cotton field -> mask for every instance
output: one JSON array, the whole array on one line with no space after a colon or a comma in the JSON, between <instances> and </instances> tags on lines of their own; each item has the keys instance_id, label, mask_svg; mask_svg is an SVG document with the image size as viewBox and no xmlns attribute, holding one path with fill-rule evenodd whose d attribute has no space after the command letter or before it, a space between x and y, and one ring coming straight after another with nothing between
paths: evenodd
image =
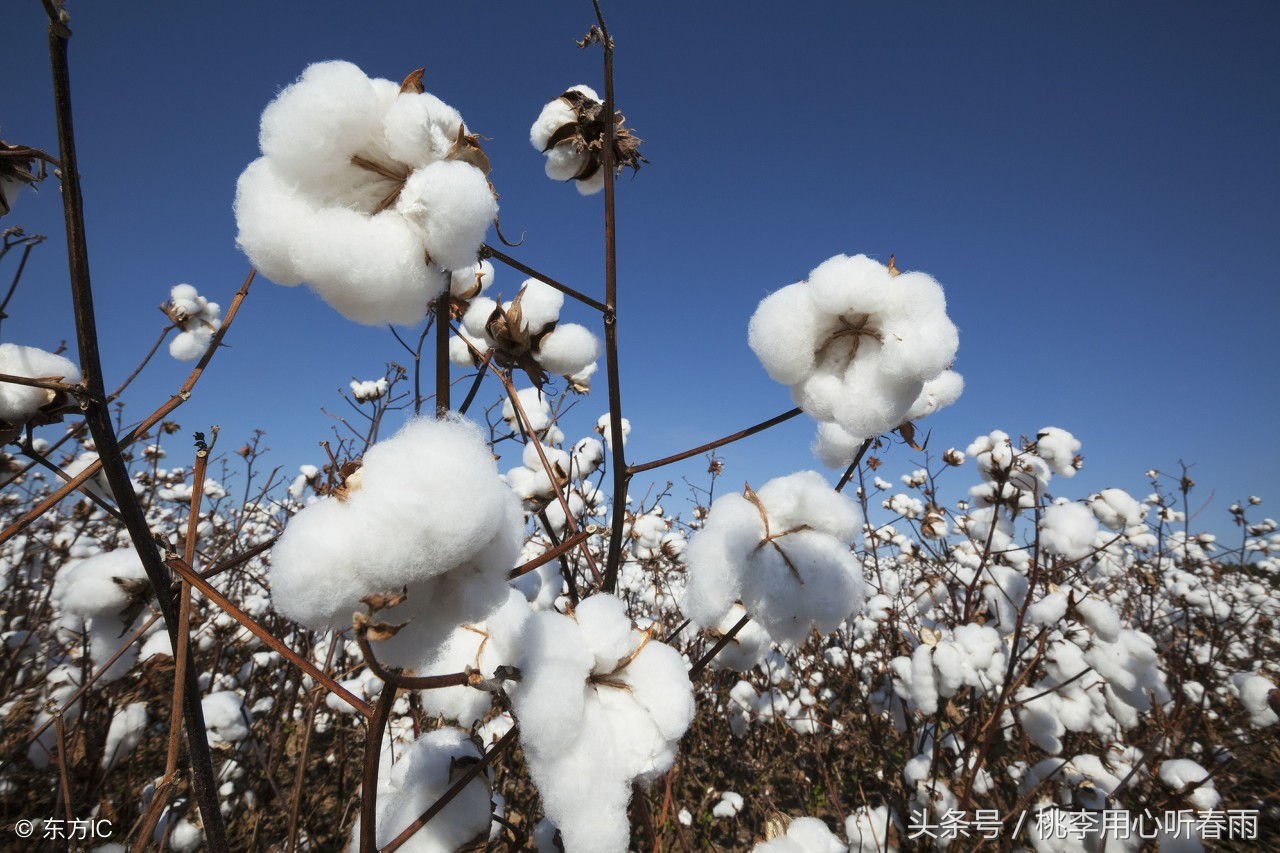
<instances>
[{"instance_id":1,"label":"cotton field","mask_svg":"<svg viewBox=\"0 0 1280 853\"><path fill-rule=\"evenodd\" d=\"M599 8L581 46L602 57L604 86L570 85L522 124L550 179L605 207L604 279L577 270L575 286L530 266L500 229L500 179L480 134L427 86L422 68L390 81L336 59L306 65L262 106L256 148L234 184L235 241L254 271L229 301L202 283L159 286L161 339L117 390L103 383L71 133L55 153L0 144L4 213L29 184L61 185L39 199L66 203L77 347L0 342L0 832L41 849L217 851L770 851L778 853L943 850L1096 851L1269 849L1279 835L1280 534L1267 497L1241 496L1221 519L1192 518L1189 470L1146 472L1147 490L1075 488L1091 449L1065 424L991 423L983 435L958 435L946 418L964 399L962 334L950 312L966 294L867 246L813 257L800 281L772 281L736 332L788 412L664 458L637 459L636 440L670 413L644 418L624 405L616 276L615 181L649 163L614 99L613 42ZM337 382L342 414L305 465L282 471L259 432L247 441L189 423L181 409L225 347L259 345L235 335L258 290L302 285L353 325L389 326L386 372ZM794 418L811 421L813 465L744 484L722 449ZM111 406L165 355L192 368L176 394L138 421ZM71 127L65 21L52 16L59 122ZM6 229L0 271L19 283L32 246L25 232ZM697 473L676 486L663 472L679 462Z\"/></svg>"}]
</instances>

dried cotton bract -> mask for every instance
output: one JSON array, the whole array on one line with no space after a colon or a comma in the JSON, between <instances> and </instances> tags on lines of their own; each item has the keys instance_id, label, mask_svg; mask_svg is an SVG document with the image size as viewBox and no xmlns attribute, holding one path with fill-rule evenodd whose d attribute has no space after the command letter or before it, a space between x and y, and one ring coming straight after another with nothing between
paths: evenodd
<instances>
[{"instance_id":1,"label":"dried cotton bract","mask_svg":"<svg viewBox=\"0 0 1280 853\"><path fill-rule=\"evenodd\" d=\"M402 88L389 80L369 78L352 63L334 61L312 64L265 109L259 140L263 156L251 163L239 179L235 206L240 246L264 274L283 286L306 282L345 317L365 324L412 324L424 318L428 304L449 284L445 271L474 265L485 233L497 212L497 204L487 179L488 162L457 112L416 85L413 74Z\"/></svg>"},{"instance_id":2,"label":"dried cotton bract","mask_svg":"<svg viewBox=\"0 0 1280 853\"><path fill-rule=\"evenodd\" d=\"M712 506L703 530L693 537L685 553L689 572L683 609L694 622L704 628L718 628L736 601L741 601L748 614L776 641L800 642L814 626L823 634L832 631L862 605L865 590L860 565L849 546L860 529L861 516L855 503L835 490L816 472L802 472L768 482L757 491L722 496Z\"/></svg>"},{"instance_id":3,"label":"dried cotton bract","mask_svg":"<svg viewBox=\"0 0 1280 853\"><path fill-rule=\"evenodd\" d=\"M313 629L348 627L364 596L407 589L407 600L382 612L378 618L392 624L409 622L396 636L379 644L378 654L390 664L413 665L427 649L437 647L458 624L479 621L507 598L506 576L520 551L523 518L517 497L500 481L492 456L476 425L461 419L433 420L414 420L393 438L374 445L365 455L363 465L338 494L307 507L292 518L272 553L270 580L274 606L285 615Z\"/></svg>"},{"instance_id":4,"label":"dried cotton bract","mask_svg":"<svg viewBox=\"0 0 1280 853\"><path fill-rule=\"evenodd\" d=\"M956 399L963 385L957 375L938 381L953 361L958 344L958 331L948 318L943 290L928 274L913 272L899 274L862 254L855 257L839 255L814 268L807 280L777 290L761 302L749 324L749 343L772 378L789 386L796 404L817 420L839 424L852 440L861 441L895 428L911 418L923 416Z\"/></svg>"}]
</instances>

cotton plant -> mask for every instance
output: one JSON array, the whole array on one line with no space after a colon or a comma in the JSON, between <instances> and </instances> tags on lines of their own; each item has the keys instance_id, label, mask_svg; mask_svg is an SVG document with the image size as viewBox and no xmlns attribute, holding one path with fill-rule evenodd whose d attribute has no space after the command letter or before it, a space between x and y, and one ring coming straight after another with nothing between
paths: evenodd
<instances>
[{"instance_id":1,"label":"cotton plant","mask_svg":"<svg viewBox=\"0 0 1280 853\"><path fill-rule=\"evenodd\" d=\"M705 628L718 626L737 601L774 640L798 643L814 629L827 634L863 605L864 592L861 565L850 546L862 521L856 503L832 489L816 472L803 472L769 481L759 489L722 496L713 503L703 529L692 538L684 555L689 569L682 610L698 625Z\"/></svg>"},{"instance_id":2,"label":"cotton plant","mask_svg":"<svg viewBox=\"0 0 1280 853\"><path fill-rule=\"evenodd\" d=\"M599 593L583 600L569 616L552 611L536 612L527 623L516 664L523 676L507 688L519 727L521 747L546 814L560 831L566 853L626 851L630 836L626 809L633 781L646 784L671 768L678 742L693 718L694 699L684 660L675 650L633 627L622 600Z\"/></svg>"},{"instance_id":3,"label":"cotton plant","mask_svg":"<svg viewBox=\"0 0 1280 853\"><path fill-rule=\"evenodd\" d=\"M235 206L239 246L265 276L286 287L305 282L344 317L361 323L413 325L424 317L429 303L450 286L448 272L476 265L485 234L497 214L497 201L488 180L489 161L457 111L423 89L420 74L412 74L401 84L368 76L351 62L331 61L308 65L298 80L282 90L263 112L259 138L262 153L238 179Z\"/></svg>"},{"instance_id":4,"label":"cotton plant","mask_svg":"<svg viewBox=\"0 0 1280 853\"><path fill-rule=\"evenodd\" d=\"M585 85L575 85L543 107L530 132L530 144L546 157L545 170L548 177L558 181L573 181L580 194L589 195L601 191L604 186L604 166L605 124L610 118L604 114L604 102L593 89ZM617 172L628 166L636 171L645 160L638 152L640 141L624 123L624 116L615 112L613 136L613 161Z\"/></svg>"},{"instance_id":5,"label":"cotton plant","mask_svg":"<svg viewBox=\"0 0 1280 853\"><path fill-rule=\"evenodd\" d=\"M68 393L56 390L8 382L0 382L0 441L6 442L20 435L26 425L37 426L60 421L62 414L75 406ZM9 343L0 344L0 373L34 379L47 379L74 385L82 381L79 369L65 357L38 348Z\"/></svg>"},{"instance_id":6,"label":"cotton plant","mask_svg":"<svg viewBox=\"0 0 1280 853\"><path fill-rule=\"evenodd\" d=\"M958 344L958 333L948 317L942 287L928 275L916 272L900 273L863 255L852 257L837 255L815 268L806 280L784 287L762 300L751 320L747 341L773 379L789 386L796 404L819 422L835 423L857 443L901 426L913 414L922 415L955 399L963 385L956 377L935 384L932 394L925 394L926 383L939 378L951 366Z\"/></svg>"},{"instance_id":7,"label":"cotton plant","mask_svg":"<svg viewBox=\"0 0 1280 853\"><path fill-rule=\"evenodd\" d=\"M408 665L426 650L437 646L460 624L481 620L507 597L506 575L514 565L522 537L523 518L518 499L499 477L490 451L476 425L459 418L413 420L394 437L371 446L361 463L331 495L302 509L291 519L272 552L269 580L273 605L285 615L314 630L348 628L366 596L403 592L403 598L378 616L391 624L407 623L396 635L378 644L379 653L389 664ZM467 499L457 499L463 489Z\"/></svg>"}]
</instances>

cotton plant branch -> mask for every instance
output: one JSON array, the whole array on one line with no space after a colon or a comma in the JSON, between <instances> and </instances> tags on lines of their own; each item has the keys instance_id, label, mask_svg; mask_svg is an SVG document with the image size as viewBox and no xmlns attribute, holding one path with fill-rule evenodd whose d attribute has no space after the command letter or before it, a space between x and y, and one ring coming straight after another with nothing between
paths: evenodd
<instances>
[{"instance_id":1,"label":"cotton plant branch","mask_svg":"<svg viewBox=\"0 0 1280 853\"><path fill-rule=\"evenodd\" d=\"M89 402L85 415L106 476L132 540L157 597L172 642L177 647L177 610L167 588L168 577L151 538L149 525L133 491L132 484L107 408L97 402L106 398L100 358L84 221L84 203L80 185L74 133L68 53L69 31L66 14L50 0L44 0L50 21L49 42L59 144L67 252L80 365ZM205 723L194 672L189 670L184 712L187 722L188 745L195 797L204 823L206 842L213 853L229 851L206 734Z\"/></svg>"}]
</instances>

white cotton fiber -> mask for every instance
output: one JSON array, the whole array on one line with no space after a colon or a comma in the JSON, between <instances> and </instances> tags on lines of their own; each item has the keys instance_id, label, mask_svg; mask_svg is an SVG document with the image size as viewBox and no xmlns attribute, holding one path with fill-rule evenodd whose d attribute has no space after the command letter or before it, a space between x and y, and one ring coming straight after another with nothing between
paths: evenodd
<instances>
[{"instance_id":1,"label":"white cotton fiber","mask_svg":"<svg viewBox=\"0 0 1280 853\"><path fill-rule=\"evenodd\" d=\"M564 293L537 279L529 278L523 284L518 298L523 321L523 326L531 335L541 331L548 325L557 321L564 302Z\"/></svg>"},{"instance_id":2,"label":"white cotton fiber","mask_svg":"<svg viewBox=\"0 0 1280 853\"><path fill-rule=\"evenodd\" d=\"M1086 505L1075 503L1062 503L1046 507L1040 521L1040 544L1047 552L1072 560L1082 559L1092 553L1098 530L1097 519Z\"/></svg>"},{"instance_id":3,"label":"white cotton fiber","mask_svg":"<svg viewBox=\"0 0 1280 853\"><path fill-rule=\"evenodd\" d=\"M148 590L146 572L133 548L123 548L68 563L57 573L52 598L64 615L64 626L70 616L73 624L65 626L78 632L82 627L89 640L89 656L95 666L100 666L113 657L128 640L127 634L139 623L141 611L125 621L131 599L126 584L140 591ZM101 676L102 681L113 681L125 675L137 659L138 647L132 643L119 658Z\"/></svg>"},{"instance_id":4,"label":"white cotton fiber","mask_svg":"<svg viewBox=\"0 0 1280 853\"><path fill-rule=\"evenodd\" d=\"M145 734L148 718L145 702L135 702L127 705L116 712L112 718L108 731L101 764L104 770L109 769L118 762L128 757L138 745Z\"/></svg>"},{"instance_id":5,"label":"white cotton fiber","mask_svg":"<svg viewBox=\"0 0 1280 853\"><path fill-rule=\"evenodd\" d=\"M958 374L939 379L952 362L958 343L957 331L946 315L945 299L937 282L920 272L895 276L885 267L862 255L833 257L812 271L808 280L781 289L761 302L749 325L748 342L772 378L790 386L793 398L800 407L820 421L833 421L858 441L892 429L911 417L921 417L956 399L963 387ZM939 380L926 393L925 382Z\"/></svg>"},{"instance_id":6,"label":"white cotton fiber","mask_svg":"<svg viewBox=\"0 0 1280 853\"><path fill-rule=\"evenodd\" d=\"M248 711L244 706L242 697L234 691L218 691L205 696L202 701L202 706L209 743L213 744L238 742L249 736L250 731L248 726L249 718Z\"/></svg>"},{"instance_id":7,"label":"white cotton fiber","mask_svg":"<svg viewBox=\"0 0 1280 853\"><path fill-rule=\"evenodd\" d=\"M70 384L78 384L82 379L77 367L66 358L37 348L6 343L0 345L0 373L31 378L50 378ZM58 393L47 389L9 383L0 383L0 420L16 426L30 419L39 409L55 400Z\"/></svg>"},{"instance_id":8,"label":"white cotton fiber","mask_svg":"<svg viewBox=\"0 0 1280 853\"><path fill-rule=\"evenodd\" d=\"M1141 504L1122 489L1111 488L1103 490L1091 499L1090 506L1098 520L1110 530L1121 531L1141 523L1145 518L1146 510Z\"/></svg>"},{"instance_id":9,"label":"white cotton fiber","mask_svg":"<svg viewBox=\"0 0 1280 853\"><path fill-rule=\"evenodd\" d=\"M357 488L312 504L293 517L273 550L270 577L273 606L286 615L314 629L347 627L363 595L408 590L408 600L383 614L388 622L411 621L386 647L420 648L440 643L456 625L480 620L506 598L505 577L519 552L523 519L518 500L498 477L491 452L475 424L461 419L412 421L394 437L373 446L364 457Z\"/></svg>"},{"instance_id":10,"label":"white cotton fiber","mask_svg":"<svg viewBox=\"0 0 1280 853\"><path fill-rule=\"evenodd\" d=\"M435 263L446 269L457 269L474 265L486 231L497 215L497 205L484 174L473 166L459 161L441 161L417 170L410 176L396 205L398 211L421 231L427 254Z\"/></svg>"},{"instance_id":11,"label":"white cotton fiber","mask_svg":"<svg viewBox=\"0 0 1280 853\"><path fill-rule=\"evenodd\" d=\"M525 757L548 818L560 828L566 853L626 851L630 835L626 809L633 781L647 783L671 767L677 742L693 718L693 697L684 659L672 649L632 628L621 600L601 594L582 601L573 617L546 610L533 615L526 624L517 664L524 677L508 687Z\"/></svg>"},{"instance_id":12,"label":"white cotton fiber","mask_svg":"<svg viewBox=\"0 0 1280 853\"><path fill-rule=\"evenodd\" d=\"M569 323L556 326L555 330L543 338L536 357L540 365L549 373L564 375L574 374L585 369L599 357L602 344L597 337L586 328L577 324Z\"/></svg>"},{"instance_id":13,"label":"white cotton fiber","mask_svg":"<svg viewBox=\"0 0 1280 853\"><path fill-rule=\"evenodd\" d=\"M465 129L456 112L429 95L404 92L391 81L369 78L351 63L331 62L310 66L299 80L282 91L263 113L260 141L264 156L250 164L238 181L235 208L240 246L264 275L284 285L306 282L343 315L362 323L417 323L447 283L439 267L458 269L472 265L497 207L483 171L461 159L453 159L458 132Z\"/></svg>"},{"instance_id":14,"label":"white cotton fiber","mask_svg":"<svg viewBox=\"0 0 1280 853\"><path fill-rule=\"evenodd\" d=\"M468 764L480 760L481 752L465 731L455 728L444 728L429 732L415 741L393 765L385 759L378 784L375 842L380 847L387 845L446 792ZM452 853L489 834L491 798L487 775L482 773L470 783L424 827L414 834L400 849L409 853ZM360 823L357 818L346 850L352 853L359 849Z\"/></svg>"},{"instance_id":15,"label":"white cotton fiber","mask_svg":"<svg viewBox=\"0 0 1280 853\"><path fill-rule=\"evenodd\" d=\"M1256 673L1237 673L1231 676L1232 684L1238 694L1241 703L1250 714L1250 721L1253 726L1263 727L1275 724L1279 718L1269 704L1269 695L1275 688L1274 682Z\"/></svg>"},{"instance_id":16,"label":"white cotton fiber","mask_svg":"<svg viewBox=\"0 0 1280 853\"><path fill-rule=\"evenodd\" d=\"M1078 468L1075 459L1081 447L1080 441L1067 431L1056 427L1045 427L1038 432L1036 442L1036 452L1058 475L1069 478L1073 476Z\"/></svg>"},{"instance_id":17,"label":"white cotton fiber","mask_svg":"<svg viewBox=\"0 0 1280 853\"><path fill-rule=\"evenodd\" d=\"M693 537L685 553L689 573L682 608L697 625L716 627L738 600L773 639L799 642L813 627L826 634L861 606L864 594L861 566L849 547L862 519L854 502L834 491L816 472L804 472L773 480L756 492L756 502L743 495L727 495L715 500L702 530Z\"/></svg>"}]
</instances>

